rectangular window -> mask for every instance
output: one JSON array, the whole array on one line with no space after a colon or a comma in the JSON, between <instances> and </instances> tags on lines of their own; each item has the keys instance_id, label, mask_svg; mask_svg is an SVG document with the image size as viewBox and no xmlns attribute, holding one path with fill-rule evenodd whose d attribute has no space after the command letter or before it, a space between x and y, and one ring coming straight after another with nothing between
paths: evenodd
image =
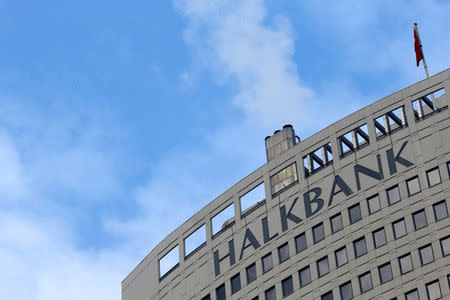
<instances>
[{"instance_id":1,"label":"rectangular window","mask_svg":"<svg viewBox=\"0 0 450 300\"><path fill-rule=\"evenodd\" d=\"M433 204L433 209L436 222L437 221L439 221L448 217L448 213L446 201L444 200L440 201L440 202Z\"/></svg>"},{"instance_id":2,"label":"rectangular window","mask_svg":"<svg viewBox=\"0 0 450 300\"><path fill-rule=\"evenodd\" d=\"M289 251L289 247L288 243L286 243L279 247L278 246L279 263L281 263L289 259L290 255Z\"/></svg>"},{"instance_id":3,"label":"rectangular window","mask_svg":"<svg viewBox=\"0 0 450 300\"><path fill-rule=\"evenodd\" d=\"M415 230L418 230L422 228L427 226L427 221L426 217L425 210L422 209L422 210L415 212L412 214Z\"/></svg>"},{"instance_id":4,"label":"rectangular window","mask_svg":"<svg viewBox=\"0 0 450 300\"><path fill-rule=\"evenodd\" d=\"M219 300L225 300L226 298L225 284L224 284L220 285L220 286L216 288L216 299Z\"/></svg>"},{"instance_id":5,"label":"rectangular window","mask_svg":"<svg viewBox=\"0 0 450 300\"><path fill-rule=\"evenodd\" d=\"M426 288L428 297L429 300L433 300L440 299L442 296L439 280L436 280L432 282L426 284Z\"/></svg>"},{"instance_id":6,"label":"rectangular window","mask_svg":"<svg viewBox=\"0 0 450 300\"><path fill-rule=\"evenodd\" d=\"M412 258L410 253L407 254L402 256L397 260L399 260L400 272L402 275L407 273L413 270L413 263Z\"/></svg>"},{"instance_id":7,"label":"rectangular window","mask_svg":"<svg viewBox=\"0 0 450 300\"><path fill-rule=\"evenodd\" d=\"M300 287L302 287L310 283L311 281L311 276L310 267L308 266L299 271L299 275Z\"/></svg>"},{"instance_id":8,"label":"rectangular window","mask_svg":"<svg viewBox=\"0 0 450 300\"><path fill-rule=\"evenodd\" d=\"M365 237L361 237L363 238L358 239L353 242L354 248L355 258L357 258L367 253L367 249Z\"/></svg>"},{"instance_id":9,"label":"rectangular window","mask_svg":"<svg viewBox=\"0 0 450 300\"><path fill-rule=\"evenodd\" d=\"M211 298L209 294L205 296L200 300L211 300Z\"/></svg>"},{"instance_id":10,"label":"rectangular window","mask_svg":"<svg viewBox=\"0 0 450 300\"><path fill-rule=\"evenodd\" d=\"M232 277L230 281L231 281L231 289L232 295L241 289L240 272Z\"/></svg>"},{"instance_id":11,"label":"rectangular window","mask_svg":"<svg viewBox=\"0 0 450 300\"><path fill-rule=\"evenodd\" d=\"M370 214L372 214L380 210L381 208L380 200L378 194L367 199L368 210Z\"/></svg>"},{"instance_id":12,"label":"rectangular window","mask_svg":"<svg viewBox=\"0 0 450 300\"><path fill-rule=\"evenodd\" d=\"M401 200L400 191L398 185L396 185L392 187L388 189L387 190L388 205L392 205L400 201Z\"/></svg>"},{"instance_id":13,"label":"rectangular window","mask_svg":"<svg viewBox=\"0 0 450 300\"><path fill-rule=\"evenodd\" d=\"M372 273L368 272L363 274L358 277L359 281L360 289L361 293L363 293L367 291L372 289L373 287L372 279L371 274Z\"/></svg>"},{"instance_id":14,"label":"rectangular window","mask_svg":"<svg viewBox=\"0 0 450 300\"><path fill-rule=\"evenodd\" d=\"M265 300L276 300L276 293L275 286L272 287L265 291Z\"/></svg>"},{"instance_id":15,"label":"rectangular window","mask_svg":"<svg viewBox=\"0 0 450 300\"><path fill-rule=\"evenodd\" d=\"M450 236L448 236L446 237L441 239L440 241L442 253L443 257L444 257L450 254Z\"/></svg>"},{"instance_id":16,"label":"rectangular window","mask_svg":"<svg viewBox=\"0 0 450 300\"><path fill-rule=\"evenodd\" d=\"M246 268L247 285L248 284L249 284L255 280L256 280L257 276L256 269L256 264L254 263L252 264Z\"/></svg>"},{"instance_id":17,"label":"rectangular window","mask_svg":"<svg viewBox=\"0 0 450 300\"><path fill-rule=\"evenodd\" d=\"M323 223L319 223L321 224L318 224L312 228L313 236L314 243L316 243L324 239L325 238L324 227Z\"/></svg>"},{"instance_id":18,"label":"rectangular window","mask_svg":"<svg viewBox=\"0 0 450 300\"><path fill-rule=\"evenodd\" d=\"M306 249L307 247L306 235L304 232L295 237L296 253L298 253Z\"/></svg>"},{"instance_id":19,"label":"rectangular window","mask_svg":"<svg viewBox=\"0 0 450 300\"><path fill-rule=\"evenodd\" d=\"M197 251L205 245L206 245L206 227L204 223L203 225L196 230L186 238L184 239L185 249L185 258L191 257L189 256Z\"/></svg>"},{"instance_id":20,"label":"rectangular window","mask_svg":"<svg viewBox=\"0 0 450 300\"><path fill-rule=\"evenodd\" d=\"M405 294L405 300L419 300L419 297L418 290L416 289L413 290L406 293Z\"/></svg>"},{"instance_id":21,"label":"rectangular window","mask_svg":"<svg viewBox=\"0 0 450 300\"><path fill-rule=\"evenodd\" d=\"M387 243L384 227L373 232L373 239L375 248L381 247Z\"/></svg>"},{"instance_id":22,"label":"rectangular window","mask_svg":"<svg viewBox=\"0 0 450 300\"><path fill-rule=\"evenodd\" d=\"M379 275L380 279L380 283L383 284L393 279L392 269L391 268L391 264L389 263L387 263L383 265L378 267Z\"/></svg>"},{"instance_id":23,"label":"rectangular window","mask_svg":"<svg viewBox=\"0 0 450 300\"><path fill-rule=\"evenodd\" d=\"M292 276L290 276L283 280L282 281L282 291L283 297L287 297L289 295L293 293L293 281Z\"/></svg>"},{"instance_id":24,"label":"rectangular window","mask_svg":"<svg viewBox=\"0 0 450 300\"><path fill-rule=\"evenodd\" d=\"M339 287L340 290L341 300L348 300L353 299L353 291L351 281L348 282L343 284Z\"/></svg>"},{"instance_id":25,"label":"rectangular window","mask_svg":"<svg viewBox=\"0 0 450 300\"><path fill-rule=\"evenodd\" d=\"M407 234L406 225L404 218L402 218L392 223L394 235L394 238L397 239L406 235Z\"/></svg>"},{"instance_id":26,"label":"rectangular window","mask_svg":"<svg viewBox=\"0 0 450 300\"><path fill-rule=\"evenodd\" d=\"M415 177L408 179L406 182L408 193L409 196L415 195L421 191L420 184L418 176L415 176Z\"/></svg>"},{"instance_id":27,"label":"rectangular window","mask_svg":"<svg viewBox=\"0 0 450 300\"><path fill-rule=\"evenodd\" d=\"M179 266L179 248L177 244L174 248L173 248L159 260L159 271L160 279L167 275L178 266Z\"/></svg>"},{"instance_id":28,"label":"rectangular window","mask_svg":"<svg viewBox=\"0 0 450 300\"><path fill-rule=\"evenodd\" d=\"M321 300L333 300L333 295L332 291L330 291L326 293L321 296Z\"/></svg>"},{"instance_id":29,"label":"rectangular window","mask_svg":"<svg viewBox=\"0 0 450 300\"><path fill-rule=\"evenodd\" d=\"M259 300L259 296L255 296L257 297L252 298L252 300Z\"/></svg>"},{"instance_id":30,"label":"rectangular window","mask_svg":"<svg viewBox=\"0 0 450 300\"><path fill-rule=\"evenodd\" d=\"M218 235L233 224L234 224L234 205L232 202L230 205L221 211L212 218L211 217L212 235L214 237Z\"/></svg>"},{"instance_id":31,"label":"rectangular window","mask_svg":"<svg viewBox=\"0 0 450 300\"><path fill-rule=\"evenodd\" d=\"M419 254L422 266L423 265L425 265L434 261L434 254L433 252L432 245L430 244L423 247L419 248Z\"/></svg>"},{"instance_id":32,"label":"rectangular window","mask_svg":"<svg viewBox=\"0 0 450 300\"><path fill-rule=\"evenodd\" d=\"M273 268L273 263L272 254L270 253L266 255L262 258L262 263L263 273L265 273Z\"/></svg>"},{"instance_id":33,"label":"rectangular window","mask_svg":"<svg viewBox=\"0 0 450 300\"><path fill-rule=\"evenodd\" d=\"M436 168L426 171L428 186L431 187L438 184L442 182L441 179L439 168L440 167L436 167Z\"/></svg>"},{"instance_id":34,"label":"rectangular window","mask_svg":"<svg viewBox=\"0 0 450 300\"><path fill-rule=\"evenodd\" d=\"M330 272L328 258L327 256L317 261L318 278L319 277L321 277L325 275Z\"/></svg>"},{"instance_id":35,"label":"rectangular window","mask_svg":"<svg viewBox=\"0 0 450 300\"><path fill-rule=\"evenodd\" d=\"M338 213L330 218L330 220L331 232L334 233L342 229L343 229L343 224L342 217L341 213Z\"/></svg>"},{"instance_id":36,"label":"rectangular window","mask_svg":"<svg viewBox=\"0 0 450 300\"><path fill-rule=\"evenodd\" d=\"M352 224L362 219L361 211L359 203L348 208L350 223L351 224Z\"/></svg>"},{"instance_id":37,"label":"rectangular window","mask_svg":"<svg viewBox=\"0 0 450 300\"><path fill-rule=\"evenodd\" d=\"M345 246L335 251L336 267L339 267L347 263L348 261L347 251Z\"/></svg>"},{"instance_id":38,"label":"rectangular window","mask_svg":"<svg viewBox=\"0 0 450 300\"><path fill-rule=\"evenodd\" d=\"M260 183L260 184L244 195L240 197L241 215L243 216L249 213L254 209L260 205L258 204L262 204L265 199L265 190L264 183Z\"/></svg>"}]
</instances>

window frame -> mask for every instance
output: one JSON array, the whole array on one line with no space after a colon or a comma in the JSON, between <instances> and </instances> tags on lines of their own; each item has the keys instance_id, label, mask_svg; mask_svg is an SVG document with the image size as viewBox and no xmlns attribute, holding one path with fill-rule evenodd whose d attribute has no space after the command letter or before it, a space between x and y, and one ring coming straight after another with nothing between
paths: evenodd
<instances>
[{"instance_id":1,"label":"window frame","mask_svg":"<svg viewBox=\"0 0 450 300\"><path fill-rule=\"evenodd\" d=\"M425 284L425 288L427 293L427 297L429 300L441 299L443 297L442 292L442 288L441 288L439 279L435 279L437 280L434 280ZM439 292L440 296L438 298L434 298L432 299L430 296L430 292L429 287L437 282L438 289L439 287Z\"/></svg>"},{"instance_id":2,"label":"window frame","mask_svg":"<svg viewBox=\"0 0 450 300\"><path fill-rule=\"evenodd\" d=\"M397 220L393 222L392 221L392 226L394 237L395 241L396 240L407 235L408 233L407 229L406 224L405 218L402 218ZM404 226L402 227L405 229L405 233L403 235L399 236L398 237L396 233L395 224L401 223L399 222L402 222Z\"/></svg>"},{"instance_id":3,"label":"window frame","mask_svg":"<svg viewBox=\"0 0 450 300\"><path fill-rule=\"evenodd\" d=\"M301 232L303 233L298 234L294 239L296 251L296 255L297 254L307 249L308 247L307 239L306 238L306 232ZM304 248L300 249L299 249L297 241L298 240L302 241L299 239L304 239Z\"/></svg>"},{"instance_id":4,"label":"window frame","mask_svg":"<svg viewBox=\"0 0 450 300\"><path fill-rule=\"evenodd\" d=\"M256 263L255 262L246 267L246 275L247 285L251 283L257 279L258 278L257 273L256 267ZM254 267L255 275L254 280L253 278L250 282L249 279L249 270Z\"/></svg>"},{"instance_id":5,"label":"window frame","mask_svg":"<svg viewBox=\"0 0 450 300\"><path fill-rule=\"evenodd\" d=\"M344 296L342 290L344 287L350 285L351 297L347 299L353 299L354 297L353 287L351 281L351 280L347 282L340 285L339 288L339 289L341 300L345 300L348 298L344 298Z\"/></svg>"},{"instance_id":6,"label":"window frame","mask_svg":"<svg viewBox=\"0 0 450 300\"><path fill-rule=\"evenodd\" d=\"M282 245L278 247L278 251L279 263L280 264L290 259L289 243L287 242ZM287 257L282 257L282 251L283 249L287 249Z\"/></svg>"},{"instance_id":7,"label":"window frame","mask_svg":"<svg viewBox=\"0 0 450 300\"><path fill-rule=\"evenodd\" d=\"M309 265L308 265L298 271L299 275L299 281L300 287L303 287L307 285L312 282L311 269ZM305 283L303 282L302 281L302 273L304 272L307 271L309 275L309 281Z\"/></svg>"},{"instance_id":8,"label":"window frame","mask_svg":"<svg viewBox=\"0 0 450 300\"><path fill-rule=\"evenodd\" d=\"M418 249L420 261L421 262L421 266L427 265L435 261L434 252L432 245L433 244L428 244L423 246ZM431 252L432 260L428 262L424 263L423 260L422 253L421 251L429 247L431 250Z\"/></svg>"},{"instance_id":9,"label":"window frame","mask_svg":"<svg viewBox=\"0 0 450 300\"><path fill-rule=\"evenodd\" d=\"M264 294L265 296L265 300L269 300L267 299L271 300L268 297L268 293L273 291L275 295L275 300L276 298L276 288L274 284L273 286L265 290Z\"/></svg>"},{"instance_id":10,"label":"window frame","mask_svg":"<svg viewBox=\"0 0 450 300\"><path fill-rule=\"evenodd\" d=\"M336 268L338 268L348 263L348 254L346 246L344 246L334 251L335 256ZM337 253L342 251L343 250L345 251L345 255L346 259L345 263L341 264L338 265L338 257Z\"/></svg>"},{"instance_id":11,"label":"window frame","mask_svg":"<svg viewBox=\"0 0 450 300\"><path fill-rule=\"evenodd\" d=\"M366 199L369 215L371 215L381 210L382 209L379 194L376 194ZM378 207L379 207L378 209L373 211L371 210L371 206L370 204L372 199L377 199Z\"/></svg>"},{"instance_id":12,"label":"window frame","mask_svg":"<svg viewBox=\"0 0 450 300\"><path fill-rule=\"evenodd\" d=\"M383 284L388 282L394 279L393 275L392 266L390 262L388 262L379 266L378 267L378 273L380 281L380 284ZM390 274L390 278L386 280L383 279L382 272L382 268L387 267L385 266L389 266Z\"/></svg>"},{"instance_id":13,"label":"window frame","mask_svg":"<svg viewBox=\"0 0 450 300\"><path fill-rule=\"evenodd\" d=\"M416 175L406 180L406 185L409 198L410 197L419 193L422 191L420 182L419 177L420 176ZM416 193L411 193L409 183L417 179L418 187L419 187L419 191L415 192Z\"/></svg>"},{"instance_id":14,"label":"window frame","mask_svg":"<svg viewBox=\"0 0 450 300\"><path fill-rule=\"evenodd\" d=\"M370 270L358 276L358 280L360 289L360 293L362 294L373 289L373 281ZM369 275L370 280L371 284L371 287L368 289L366 289L363 291L361 279L367 275Z\"/></svg>"},{"instance_id":15,"label":"window frame","mask_svg":"<svg viewBox=\"0 0 450 300\"><path fill-rule=\"evenodd\" d=\"M386 189L386 194L388 202L388 205L391 206L401 201L402 199L399 187L399 185L398 184ZM394 190L395 188L398 192L398 195L399 199L397 201L393 202L389 194L390 192L390 191Z\"/></svg>"},{"instance_id":16,"label":"window frame","mask_svg":"<svg viewBox=\"0 0 450 300\"><path fill-rule=\"evenodd\" d=\"M408 295L413 294L411 293L416 293L417 295L417 299L420 299L419 292L418 294L418 289L417 288L413 289L405 293L404 292L405 300L408 300Z\"/></svg>"},{"instance_id":17,"label":"window frame","mask_svg":"<svg viewBox=\"0 0 450 300\"><path fill-rule=\"evenodd\" d=\"M435 222L437 222L446 219L449 215L448 211L448 207L445 199L440 201L436 203L432 204L434 216ZM446 214L447 215L438 219L438 216L436 212L436 207L437 207L442 204L444 204Z\"/></svg>"},{"instance_id":18,"label":"window frame","mask_svg":"<svg viewBox=\"0 0 450 300\"><path fill-rule=\"evenodd\" d=\"M447 235L449 236L444 237L439 240L441 249L442 256L445 257L450 255L450 243L449 245L449 249L447 254L445 254L443 245L443 241L446 240L450 240L450 235Z\"/></svg>"},{"instance_id":19,"label":"window frame","mask_svg":"<svg viewBox=\"0 0 450 300\"><path fill-rule=\"evenodd\" d=\"M240 272L238 272L238 273L231 277L230 280L231 290L231 294L235 294L237 292L241 289L242 285L241 286ZM237 283L238 281L237 289L236 289L234 284L236 283L235 279L237 278L238 279Z\"/></svg>"},{"instance_id":20,"label":"window frame","mask_svg":"<svg viewBox=\"0 0 450 300\"><path fill-rule=\"evenodd\" d=\"M440 173L440 169L438 165L437 167L435 167L426 171L426 175L428 187L432 187L441 183L442 183L442 177ZM434 171L436 171L436 169L439 177L439 182L432 185L431 186L429 174Z\"/></svg>"},{"instance_id":21,"label":"window frame","mask_svg":"<svg viewBox=\"0 0 450 300\"><path fill-rule=\"evenodd\" d=\"M342 230L343 230L343 221L341 212L340 212L330 217L330 225L331 233L333 234ZM333 223L334 225L333 220L337 219L338 217L340 220L340 228L335 229Z\"/></svg>"},{"instance_id":22,"label":"window frame","mask_svg":"<svg viewBox=\"0 0 450 300\"><path fill-rule=\"evenodd\" d=\"M292 275L290 275L281 281L282 291L283 298L284 297L286 297L290 295L294 292L293 280ZM284 283L286 282L290 282L290 291L286 291Z\"/></svg>"},{"instance_id":23,"label":"window frame","mask_svg":"<svg viewBox=\"0 0 450 300\"><path fill-rule=\"evenodd\" d=\"M360 257L366 254L367 254L368 250L367 247L367 243L364 235L363 237L361 237L353 241L354 255L355 259ZM364 241L365 248L365 252L359 255L357 255L356 244L360 241Z\"/></svg>"},{"instance_id":24,"label":"window frame","mask_svg":"<svg viewBox=\"0 0 450 300\"><path fill-rule=\"evenodd\" d=\"M425 209L420 209L420 210L413 212L412 215L413 223L415 231L419 230L428 226L428 222ZM417 216L422 213L423 213L425 221L425 225L418 227L416 223L416 219L415 216Z\"/></svg>"},{"instance_id":25,"label":"window frame","mask_svg":"<svg viewBox=\"0 0 450 300\"><path fill-rule=\"evenodd\" d=\"M372 234L372 236L373 240L375 249L376 249L383 246L387 244L387 239L385 229L386 228L382 227L378 229L373 231ZM384 239L384 243L380 245L377 245L376 239L375 236L376 232L377 233L381 231L383 231Z\"/></svg>"},{"instance_id":26,"label":"window frame","mask_svg":"<svg viewBox=\"0 0 450 300\"><path fill-rule=\"evenodd\" d=\"M312 227L313 243L315 244L325 239L325 230L323 222L321 222ZM323 232L323 236L319 239L316 238L316 232L315 230L319 228L321 228L322 232Z\"/></svg>"},{"instance_id":27,"label":"window frame","mask_svg":"<svg viewBox=\"0 0 450 300\"><path fill-rule=\"evenodd\" d=\"M226 299L226 290L225 283L222 283L222 284L218 286L215 290L216 294L216 299L219 300ZM223 298L219 297L219 289L220 289L223 288Z\"/></svg>"},{"instance_id":28,"label":"window frame","mask_svg":"<svg viewBox=\"0 0 450 300\"><path fill-rule=\"evenodd\" d=\"M320 278L326 275L330 272L330 267L329 262L328 255L325 256L321 258L316 261L317 272L318 278ZM319 265L322 261L326 261L327 263L327 268L328 270L324 273L322 273L321 274Z\"/></svg>"},{"instance_id":29,"label":"window frame","mask_svg":"<svg viewBox=\"0 0 450 300\"><path fill-rule=\"evenodd\" d=\"M274 266L273 261L272 252L270 252L268 253L261 258L263 274L264 274L269 271L273 269ZM271 264L270 268L266 268L265 264L264 262L267 257L270 257L271 259Z\"/></svg>"},{"instance_id":30,"label":"window frame","mask_svg":"<svg viewBox=\"0 0 450 300\"><path fill-rule=\"evenodd\" d=\"M399 267L400 271L400 275L403 275L408 273L414 270L414 264L412 258L411 252L406 254L405 254L399 257L398 258ZM404 270L403 269L401 261L403 259L407 257L409 257L409 259L411 263L411 269L406 271Z\"/></svg>"},{"instance_id":31,"label":"window frame","mask_svg":"<svg viewBox=\"0 0 450 300\"><path fill-rule=\"evenodd\" d=\"M361 220L362 220L362 213L360 204L359 202L355 204L349 207L348 206L348 211L350 224L353 224ZM359 218L355 220L353 220L351 211L358 206L359 210Z\"/></svg>"}]
</instances>

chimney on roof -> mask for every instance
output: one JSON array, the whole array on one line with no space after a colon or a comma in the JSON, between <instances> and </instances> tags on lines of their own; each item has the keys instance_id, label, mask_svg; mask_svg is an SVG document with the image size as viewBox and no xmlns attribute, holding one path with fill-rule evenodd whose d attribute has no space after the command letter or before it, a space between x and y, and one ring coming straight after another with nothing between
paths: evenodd
<instances>
[{"instance_id":1,"label":"chimney on roof","mask_svg":"<svg viewBox=\"0 0 450 300\"><path fill-rule=\"evenodd\" d=\"M296 136L292 125L288 124L289 125L284 125L282 130L276 130L272 136L268 136L265 138L266 152L267 160L268 162L294 146L297 143L296 138L300 142L300 138Z\"/></svg>"}]
</instances>

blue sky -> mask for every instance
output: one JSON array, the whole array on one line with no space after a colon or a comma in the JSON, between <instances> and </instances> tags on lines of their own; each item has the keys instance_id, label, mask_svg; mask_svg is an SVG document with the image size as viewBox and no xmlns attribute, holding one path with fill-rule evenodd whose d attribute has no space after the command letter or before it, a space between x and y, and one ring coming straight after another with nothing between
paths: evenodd
<instances>
[{"instance_id":1,"label":"blue sky","mask_svg":"<svg viewBox=\"0 0 450 300\"><path fill-rule=\"evenodd\" d=\"M205 205L253 170L265 163L264 137L288 123L293 124L297 134L304 139L344 116L384 96L424 78L423 67L416 68L413 47L413 23L418 22L430 73L434 74L450 67L450 5L448 1L378 1L193 0L116 2L112 1L40 2L0 0L0 168L0 233L1 297L5 299L120 299L120 282L160 240Z\"/></svg>"}]
</instances>

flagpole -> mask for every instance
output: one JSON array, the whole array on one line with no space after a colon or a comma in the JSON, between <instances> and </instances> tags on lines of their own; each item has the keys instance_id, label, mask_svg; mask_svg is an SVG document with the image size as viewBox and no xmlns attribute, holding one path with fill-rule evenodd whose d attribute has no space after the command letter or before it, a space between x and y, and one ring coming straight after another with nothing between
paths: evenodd
<instances>
[{"instance_id":1,"label":"flagpole","mask_svg":"<svg viewBox=\"0 0 450 300\"><path fill-rule=\"evenodd\" d=\"M414 28L417 34L418 40L419 40L419 44L421 49L423 58L422 57L424 69L426 74L426 77L429 78L429 75L427 66L424 53L418 29L417 23L414 23Z\"/></svg>"}]
</instances>

